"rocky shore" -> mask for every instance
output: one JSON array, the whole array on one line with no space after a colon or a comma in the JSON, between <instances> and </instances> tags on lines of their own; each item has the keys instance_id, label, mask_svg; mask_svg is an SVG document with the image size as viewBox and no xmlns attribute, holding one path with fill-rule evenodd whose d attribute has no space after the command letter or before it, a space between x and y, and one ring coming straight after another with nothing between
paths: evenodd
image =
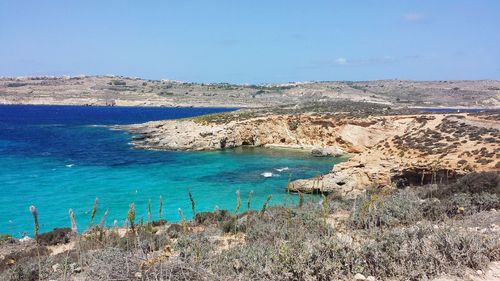
<instances>
[{"instance_id":1,"label":"rocky shore","mask_svg":"<svg viewBox=\"0 0 500 281\"><path fill-rule=\"evenodd\" d=\"M313 193L328 193L335 192L347 197L355 197L369 187L420 185L453 181L471 171L500 171L500 115L497 110L483 113L388 115L360 117L346 115L311 113L269 115L217 122L208 117L150 122L143 124L116 127L128 131L134 135L132 143L138 149L173 150L190 150L195 151L225 149L242 146L285 147L310 150L317 155L347 156L348 160L335 166L331 172L318 178L298 180L291 183L290 187L291 191Z\"/></svg>"}]
</instances>

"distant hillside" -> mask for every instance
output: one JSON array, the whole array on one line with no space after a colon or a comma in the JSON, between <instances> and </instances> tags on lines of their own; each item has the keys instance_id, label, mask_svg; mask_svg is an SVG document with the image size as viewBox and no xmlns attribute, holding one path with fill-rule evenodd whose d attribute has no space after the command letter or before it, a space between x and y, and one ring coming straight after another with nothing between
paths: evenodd
<instances>
[{"instance_id":1,"label":"distant hillside","mask_svg":"<svg viewBox=\"0 0 500 281\"><path fill-rule=\"evenodd\" d=\"M400 80L319 82L309 82L256 85L239 85L224 83L204 84L162 80L147 80L136 78L117 76L79 76L77 77L34 77L0 78L0 104L45 104L68 105L105 105L128 106L192 106L215 107L264 107L289 104L300 104L306 102L318 102L345 99L356 101L366 101L387 104L392 106L457 107L500 108L500 81L487 80L469 81L404 81Z\"/></svg>"}]
</instances>

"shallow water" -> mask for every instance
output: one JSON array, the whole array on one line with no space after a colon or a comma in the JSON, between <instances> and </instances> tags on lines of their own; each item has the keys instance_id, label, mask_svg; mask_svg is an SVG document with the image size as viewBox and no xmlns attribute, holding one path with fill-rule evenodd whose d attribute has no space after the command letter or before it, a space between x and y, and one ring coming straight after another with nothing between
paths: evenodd
<instances>
[{"instance_id":1,"label":"shallow water","mask_svg":"<svg viewBox=\"0 0 500 281\"><path fill-rule=\"evenodd\" d=\"M298 151L257 148L242 148L231 150L208 152L176 152L136 150L129 145L130 135L122 131L111 130L105 125L138 123L153 120L180 118L221 111L226 111L231 109L78 107L62 106L0 106L0 233L7 233L19 236L24 232L32 233L32 219L27 207L33 204L38 208L41 231L48 231L55 227L69 226L68 208L74 209L79 230L85 229L90 221L90 212L95 196L100 197L95 223L99 221L105 210L109 209L106 225L112 225L116 219L118 225L123 225L129 203L135 202L138 221L142 216L146 221L148 200L151 199L153 218L158 219L159 195L163 196L163 217L171 221L177 221L179 217L177 209L181 208L188 219L193 215L187 191L191 191L196 202L196 211L205 211L220 208L234 209L236 204L236 189L241 191L244 211L248 192L253 191L252 208L260 208L268 195L273 194L272 204L282 204L294 202L297 198L284 192L289 176L293 179L311 177L329 170L341 159L312 157L307 153ZM265 172L272 173L272 177L263 177Z\"/></svg>"}]
</instances>

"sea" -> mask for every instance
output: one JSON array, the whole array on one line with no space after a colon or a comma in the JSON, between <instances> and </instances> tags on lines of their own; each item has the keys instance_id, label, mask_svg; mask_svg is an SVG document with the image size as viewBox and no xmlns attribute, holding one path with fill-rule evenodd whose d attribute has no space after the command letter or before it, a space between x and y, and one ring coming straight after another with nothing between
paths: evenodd
<instances>
[{"instance_id":1,"label":"sea","mask_svg":"<svg viewBox=\"0 0 500 281\"><path fill-rule=\"evenodd\" d=\"M0 105L0 234L8 234L17 237L33 235L33 219L29 209L30 205L36 206L41 232L45 232L57 227L70 227L69 208L74 211L79 232L86 230L91 223L98 224L107 210L104 226L124 226L130 203L135 205L137 224L141 219L147 223L150 208L153 221L160 218L160 195L163 200L161 218L171 222L180 221L179 208L187 220L193 216L189 192L194 200L196 212L224 209L235 211L237 203L237 190L241 195L241 212L247 209L249 193L251 193L250 209L260 209L268 196L273 195L269 205L296 204L298 195L285 192L289 180L314 177L328 172L342 158L317 158L304 151L248 147L218 151L199 152L152 151L135 149L130 143L132 135L124 131L110 129L111 125L140 123L148 121L191 117L206 114L236 110L232 108L180 108L56 106ZM92 222L90 210L98 197L97 211ZM306 200L317 200L317 196L309 195Z\"/></svg>"}]
</instances>

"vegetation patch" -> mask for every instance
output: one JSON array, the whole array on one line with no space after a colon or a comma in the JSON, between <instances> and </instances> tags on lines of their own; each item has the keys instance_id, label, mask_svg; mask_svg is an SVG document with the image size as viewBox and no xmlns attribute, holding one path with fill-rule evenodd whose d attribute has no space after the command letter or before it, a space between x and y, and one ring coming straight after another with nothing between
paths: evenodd
<instances>
[{"instance_id":1,"label":"vegetation patch","mask_svg":"<svg viewBox=\"0 0 500 281\"><path fill-rule=\"evenodd\" d=\"M72 279L157 280L351 280L357 274L373 276L379 280L414 280L431 279L444 273L462 277L466 269L483 270L490 261L500 260L500 230L491 226L500 224L500 217L494 209L500 207L498 196L498 173L470 174L453 184L424 186L413 189L373 189L355 199L345 199L333 194L323 198L320 204L301 200L297 206L268 207L266 202L259 212L253 211L240 212L242 203L238 192L234 211L197 212L194 221L185 221L180 210L181 220L180 224L157 223L148 218L148 223L135 221L135 208L131 205L128 218L130 226L126 229L93 227L81 235L70 235L76 245L67 252L56 256L49 256L46 250L38 256L32 245L30 255L10 256L15 261L5 266L0 274L2 280ZM39 237L55 237L49 241L59 241L60 234L67 230ZM191 204L196 213L194 197ZM13 245L22 245L16 240Z\"/></svg>"}]
</instances>

